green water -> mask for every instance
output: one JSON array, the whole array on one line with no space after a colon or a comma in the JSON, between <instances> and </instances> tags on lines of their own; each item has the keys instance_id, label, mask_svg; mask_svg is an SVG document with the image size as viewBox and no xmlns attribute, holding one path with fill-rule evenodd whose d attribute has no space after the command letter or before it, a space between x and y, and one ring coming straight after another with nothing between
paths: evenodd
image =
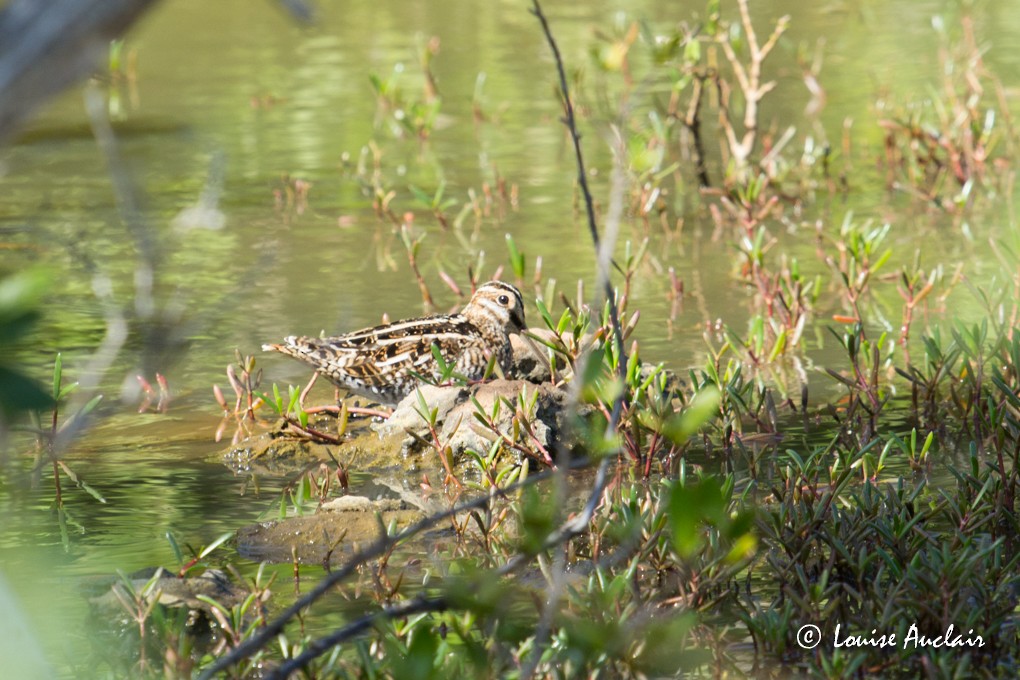
<instances>
[{"instance_id":1,"label":"green water","mask_svg":"<svg viewBox=\"0 0 1020 680\"><path fill-rule=\"evenodd\" d=\"M72 488L64 489L69 512L76 521L65 549L52 509L52 480L19 473L0 479L0 568L55 667L78 669L90 646L81 585L89 579L174 561L166 533L197 547L274 509L283 480L237 476L216 460L224 445L212 441L220 416L210 390L234 355L291 333L341 332L422 312L421 297L392 224L381 220L342 163L376 139L398 214L413 209L416 227L427 232L418 260L441 309L457 304L437 275L441 269L465 285L467 268L485 251L484 276L507 262L505 236L509 232L528 257L529 277L540 254L544 273L573 299L578 279L593 281L591 244L574 206L574 162L560 123L548 50L524 2L323 2L316 25L300 28L268 2L171 0L162 4L128 35L125 51L134 51L137 80L114 86L113 117L121 150L161 246L156 299L169 316L163 352L142 361L137 338L131 339L100 385L107 397L103 420L74 446L66 461L108 500L105 505ZM760 28L787 11L793 20L767 75L779 83L762 116L778 130L797 123L796 146L808 135L839 150L845 122L852 132L850 194L822 195L805 215L791 214L786 239L806 270L820 273L827 291L834 285L810 238L793 237L821 222L831 232L849 210L860 220L890 221L896 267L908 263L919 246L928 265L965 263L971 281L986 285L999 269L987 245L1013 228L1008 200L988 201L963 221L885 191L876 163L882 149L876 102L922 99L939 74L931 15L955 16L951 2L780 2L754 2L754 17ZM76 380L105 332L103 309L92 290L90 265L109 275L119 304L129 304L136 257L116 205L103 157L92 138L80 88L74 88L37 117L0 156L0 269L40 264L56 272L36 334L16 349L25 369L44 381L55 352L63 351L65 374ZM752 293L738 280L731 239L718 237L692 186L678 200L685 228L667 237L658 225L624 224L621 241L651 238L648 258L634 280L631 308L643 311L638 334L643 357L682 371L705 360L704 327L718 319L741 331L752 313ZM588 52L597 28L610 31L620 11L665 27L697 11L668 2L549 3L547 10L567 61L595 79ZM422 78L416 55L432 35L441 40L433 65L443 101L430 142L397 139L369 84L369 73L385 79L402 67L398 81L409 98L421 98ZM1002 78L1011 103L1020 79L1020 16L1010 2L985 2L975 15L978 33L991 47L985 63ZM472 192L500 177L517 187L519 203L444 231L408 191L410 183L432 192L443 181L455 216ZM224 160L219 207L226 221L223 229L182 231L171 226L176 214L199 201L215 156ZM831 381L809 368L835 360L832 338L822 330L836 309L822 303L806 343L805 362L815 399L838 394ZM817 118L804 120L809 97L794 56L800 44L812 48L824 38L826 103ZM141 371L152 381L156 369L167 376L174 396L168 414L137 414L137 398L116 399ZM593 104L583 139L593 167L606 167L606 116ZM278 204L284 175L312 183L306 207ZM265 358L266 381L302 382L306 373L294 362ZM668 267L684 280L686 298L669 334ZM878 323L895 331L901 304L892 287L876 304ZM961 287L947 302L950 317L974 318L973 298ZM480 102L488 120L474 123L471 102L481 72L485 74ZM640 98L663 97L663 85L651 81L638 90ZM605 204L605 173L593 179L597 200ZM10 456L21 457L31 444L15 438Z\"/></svg>"}]
</instances>

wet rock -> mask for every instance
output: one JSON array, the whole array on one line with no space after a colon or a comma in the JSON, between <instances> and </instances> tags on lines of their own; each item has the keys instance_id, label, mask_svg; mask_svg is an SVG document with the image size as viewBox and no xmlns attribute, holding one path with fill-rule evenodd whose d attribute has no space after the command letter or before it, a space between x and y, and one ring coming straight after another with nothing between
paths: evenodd
<instances>
[{"instance_id":1,"label":"wet rock","mask_svg":"<svg viewBox=\"0 0 1020 680\"><path fill-rule=\"evenodd\" d=\"M535 384L519 380L515 381L495 381L483 384L472 395L484 414L491 415L494 411L494 404L498 401L502 402L493 423L499 431L512 439L514 435L514 417L522 417L527 420L539 445L550 451L563 429L561 421L567 397L566 391L547 384ZM457 405L449 414L443 425L441 440L445 441L457 456L468 450L485 453L498 436L489 428L481 424L474 415L479 410L473 401L468 400ZM519 398L523 393L525 408L533 402L535 406L526 413L521 412Z\"/></svg>"},{"instance_id":2,"label":"wet rock","mask_svg":"<svg viewBox=\"0 0 1020 680\"><path fill-rule=\"evenodd\" d=\"M147 603L153 600L166 607L184 607L190 610L210 613L212 606L198 597L206 596L228 608L241 603L248 596L249 592L235 585L224 572L216 569L209 569L198 576L181 577L161 567L152 568L129 575L130 588L134 593L142 596ZM91 604L105 611L123 611L122 598L129 603L134 599L123 582L118 581L109 589L99 596L90 598Z\"/></svg>"},{"instance_id":3,"label":"wet rock","mask_svg":"<svg viewBox=\"0 0 1020 680\"><path fill-rule=\"evenodd\" d=\"M544 347L534 340L525 339L515 334L510 336L512 351L512 377L535 383L545 383L551 381L550 364ZM545 336L551 336L553 332L536 330L531 332L536 335Z\"/></svg>"},{"instance_id":4,"label":"wet rock","mask_svg":"<svg viewBox=\"0 0 1020 680\"><path fill-rule=\"evenodd\" d=\"M256 561L289 562L296 558L301 564L323 564L341 559L356 549L377 540L385 527L392 523L401 528L420 520L424 516L421 511L395 499L371 499L361 496L343 496L324 503L314 514L258 523L237 530L237 550L242 556Z\"/></svg>"},{"instance_id":5,"label":"wet rock","mask_svg":"<svg viewBox=\"0 0 1020 680\"><path fill-rule=\"evenodd\" d=\"M455 385L446 386L421 385L417 390L406 397L395 407L391 416L384 421L372 424L372 429L382 437L406 435L409 431L419 433L429 436L428 428L423 417L419 412L420 406L418 391L430 410L436 409L436 423L445 423L450 412L461 403L468 401L470 392L467 387Z\"/></svg>"},{"instance_id":6,"label":"wet rock","mask_svg":"<svg viewBox=\"0 0 1020 680\"><path fill-rule=\"evenodd\" d=\"M306 439L297 439L279 431L274 431L247 438L226 452L223 457L224 462L236 472L248 472L256 469L264 473L282 471L301 468L309 463L328 458L321 445Z\"/></svg>"},{"instance_id":7,"label":"wet rock","mask_svg":"<svg viewBox=\"0 0 1020 680\"><path fill-rule=\"evenodd\" d=\"M302 454L320 449L321 458L327 461L326 448L353 470L373 472L373 479L355 481L355 493L324 503L314 514L254 524L237 531L238 554L256 561L289 562L295 559L302 564L325 564L345 559L357 546L371 543L381 535L382 527L392 524L402 528L449 506L445 494L423 494L418 482L423 474L436 481L444 477L439 460L429 443L432 435L420 413L417 395L412 395L399 404L389 419L372 425L341 446L324 446L302 441L296 450ZM476 420L476 402L487 416L492 416L496 429L535 450L536 445L514 419L519 417L521 394L528 413L526 419L537 443L551 451L562 429L567 393L549 384L538 385L522 380L495 380L469 386L421 387L422 395L430 409L437 409L437 437L454 452L454 461L467 449L486 452L498 435ZM442 537L442 531L422 538L431 544ZM273 440L263 455L278 444ZM368 498L377 493L387 498Z\"/></svg>"},{"instance_id":8,"label":"wet rock","mask_svg":"<svg viewBox=\"0 0 1020 680\"><path fill-rule=\"evenodd\" d=\"M514 438L514 418L527 420L539 445L546 448L552 447L562 430L562 419L567 396L563 389L547 384L537 384L522 380L494 380L467 387L454 386L446 387L422 386L422 396L431 409L437 409L436 427L438 437L442 445L450 447L456 460L468 450L485 453L499 436L475 417L479 410L488 418L492 418L495 429L511 438ZM388 420L372 426L384 438L404 435L403 446L408 452L428 449L433 437L427 422L419 412L420 405L416 394L412 394L399 403ZM520 413L519 397L523 394L529 413ZM494 408L496 402L500 402L499 409Z\"/></svg>"},{"instance_id":9,"label":"wet rock","mask_svg":"<svg viewBox=\"0 0 1020 680\"><path fill-rule=\"evenodd\" d=\"M341 461L346 467L356 469L399 468L413 471L420 461L409 459L402 450L400 438L381 438L370 428L368 419L352 417L349 421L347 431L339 444L318 442L296 436L285 428L282 420L273 431L245 438L222 454L221 461L238 474L260 474L276 476L289 475L307 470L316 463L324 462L330 464L335 459ZM319 417L316 423L316 430L336 436L336 416Z\"/></svg>"}]
</instances>

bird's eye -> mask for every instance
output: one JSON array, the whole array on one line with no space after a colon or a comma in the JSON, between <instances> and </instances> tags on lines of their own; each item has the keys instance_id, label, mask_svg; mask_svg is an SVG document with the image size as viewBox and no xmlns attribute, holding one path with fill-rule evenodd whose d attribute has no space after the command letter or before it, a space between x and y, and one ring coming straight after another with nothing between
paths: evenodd
<instances>
[{"instance_id":1,"label":"bird's eye","mask_svg":"<svg viewBox=\"0 0 1020 680\"><path fill-rule=\"evenodd\" d=\"M500 305L508 305L509 303L509 297L506 295L502 295L497 298Z\"/></svg>"}]
</instances>

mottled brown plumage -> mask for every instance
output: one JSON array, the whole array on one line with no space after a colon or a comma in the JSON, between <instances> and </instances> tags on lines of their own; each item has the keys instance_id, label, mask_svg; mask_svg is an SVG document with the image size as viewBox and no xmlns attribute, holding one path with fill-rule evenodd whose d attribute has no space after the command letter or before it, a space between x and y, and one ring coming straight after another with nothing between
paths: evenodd
<instances>
[{"instance_id":1,"label":"mottled brown plumage","mask_svg":"<svg viewBox=\"0 0 1020 680\"><path fill-rule=\"evenodd\" d=\"M511 349L509 334L519 332L525 327L523 300L517 288L504 282L491 281L480 286L461 312L453 315L437 315L400 321L333 337L319 338L289 336L280 344L265 344L262 350L277 351L308 363L337 386L383 403L395 404L417 387L416 374L438 378L439 369L431 348L435 344L446 362L453 365L456 373L473 380L481 379L492 356L506 373L510 369Z\"/></svg>"}]
</instances>

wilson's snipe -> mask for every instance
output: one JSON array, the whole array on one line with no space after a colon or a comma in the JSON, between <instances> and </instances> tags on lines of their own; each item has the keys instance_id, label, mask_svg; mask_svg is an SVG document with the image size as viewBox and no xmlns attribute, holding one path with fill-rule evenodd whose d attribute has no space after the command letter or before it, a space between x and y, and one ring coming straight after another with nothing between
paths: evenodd
<instances>
[{"instance_id":1,"label":"wilson's snipe","mask_svg":"<svg viewBox=\"0 0 1020 680\"><path fill-rule=\"evenodd\" d=\"M264 344L263 351L274 350L308 363L337 386L383 403L395 404L416 388L418 381L414 374L438 377L439 369L431 348L435 343L446 362L453 365L455 372L471 380L480 380L493 356L505 373L510 369L511 357L510 333L519 333L525 326L522 295L515 286L499 281L490 281L480 286L461 312L453 315L436 315L400 321L333 337L319 338L289 336L280 344Z\"/></svg>"}]
</instances>

